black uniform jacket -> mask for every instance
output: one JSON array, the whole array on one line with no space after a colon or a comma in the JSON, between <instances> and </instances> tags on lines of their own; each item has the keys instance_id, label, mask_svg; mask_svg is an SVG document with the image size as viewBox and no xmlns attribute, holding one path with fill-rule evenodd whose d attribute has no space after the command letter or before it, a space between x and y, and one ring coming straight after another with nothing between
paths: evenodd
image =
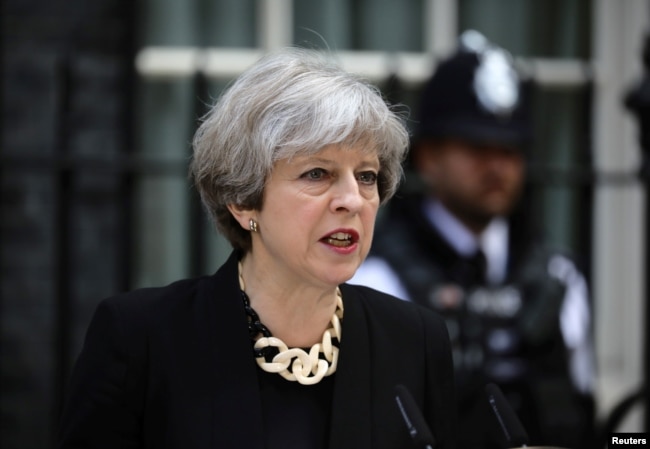
<instances>
[{"instance_id":1,"label":"black uniform jacket","mask_svg":"<svg viewBox=\"0 0 650 449\"><path fill-rule=\"evenodd\" d=\"M163 288L141 289L101 301L89 327L84 346L73 371L59 430L59 448L157 448L199 449L265 448L257 366L253 354L238 283L237 254L233 253L227 262L212 276L180 281ZM329 446L333 449L406 449L414 447L395 400L395 385L404 384L417 402L437 441L436 449L454 448L456 419L452 364L448 336L444 322L436 313L368 288L343 284L341 288L344 304L341 345L333 392Z\"/></svg>"}]
</instances>

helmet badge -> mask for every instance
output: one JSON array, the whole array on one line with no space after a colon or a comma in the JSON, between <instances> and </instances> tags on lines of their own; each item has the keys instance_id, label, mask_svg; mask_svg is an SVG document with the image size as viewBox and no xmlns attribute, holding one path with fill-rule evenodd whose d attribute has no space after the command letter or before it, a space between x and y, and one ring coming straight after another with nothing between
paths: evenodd
<instances>
[{"instance_id":1,"label":"helmet badge","mask_svg":"<svg viewBox=\"0 0 650 449\"><path fill-rule=\"evenodd\" d=\"M474 73L473 88L480 105L488 112L497 115L507 117L515 108L519 100L519 76L513 65L511 55L503 49L490 44L480 33L470 29L461 36L461 44L464 50L475 52L479 59L479 64Z\"/></svg>"}]
</instances>

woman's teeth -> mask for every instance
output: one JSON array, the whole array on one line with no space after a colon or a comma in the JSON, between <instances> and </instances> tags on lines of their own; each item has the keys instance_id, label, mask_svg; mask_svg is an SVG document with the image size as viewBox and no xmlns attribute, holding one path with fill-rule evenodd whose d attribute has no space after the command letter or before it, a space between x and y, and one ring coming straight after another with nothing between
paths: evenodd
<instances>
[{"instance_id":1,"label":"woman's teeth","mask_svg":"<svg viewBox=\"0 0 650 449\"><path fill-rule=\"evenodd\" d=\"M342 247L349 246L352 242L352 238L350 234L339 232L333 234L326 239L327 243L333 246Z\"/></svg>"}]
</instances>

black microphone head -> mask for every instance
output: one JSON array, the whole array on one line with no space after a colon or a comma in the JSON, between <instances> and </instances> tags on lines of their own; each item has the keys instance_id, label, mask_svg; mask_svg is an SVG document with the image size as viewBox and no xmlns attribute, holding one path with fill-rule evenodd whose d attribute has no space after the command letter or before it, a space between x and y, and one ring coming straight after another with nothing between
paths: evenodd
<instances>
[{"instance_id":1,"label":"black microphone head","mask_svg":"<svg viewBox=\"0 0 650 449\"><path fill-rule=\"evenodd\" d=\"M490 383L485 388L490 408L494 414L498 422L503 435L510 448L528 445L528 436L517 416L500 389L497 385Z\"/></svg>"},{"instance_id":2,"label":"black microphone head","mask_svg":"<svg viewBox=\"0 0 650 449\"><path fill-rule=\"evenodd\" d=\"M401 415L407 427L408 431L416 446L420 448L434 448L435 441L430 429L417 404L406 387L398 384L395 388L395 399Z\"/></svg>"}]
</instances>

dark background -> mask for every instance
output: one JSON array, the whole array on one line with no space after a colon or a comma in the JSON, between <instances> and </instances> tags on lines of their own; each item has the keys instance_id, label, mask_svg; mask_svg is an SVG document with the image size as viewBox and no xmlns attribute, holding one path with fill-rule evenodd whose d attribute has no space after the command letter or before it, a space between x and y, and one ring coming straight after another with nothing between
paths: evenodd
<instances>
[{"instance_id":1,"label":"dark background","mask_svg":"<svg viewBox=\"0 0 650 449\"><path fill-rule=\"evenodd\" d=\"M0 317L0 446L9 449L45 448L51 446L63 389L72 363L95 304L87 300L124 289L129 285L129 220L133 169L128 159L132 146L132 109L135 2L122 0L4 0L2 16L2 147L0 173L0 230L1 234Z\"/></svg>"}]
</instances>

